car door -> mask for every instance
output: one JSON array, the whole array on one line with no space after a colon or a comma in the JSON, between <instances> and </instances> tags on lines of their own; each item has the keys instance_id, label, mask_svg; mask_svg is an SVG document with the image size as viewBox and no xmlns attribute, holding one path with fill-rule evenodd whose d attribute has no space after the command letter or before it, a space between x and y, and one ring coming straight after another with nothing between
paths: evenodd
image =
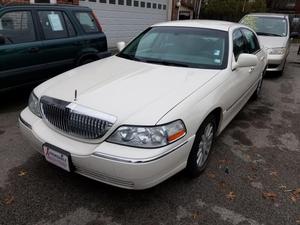
<instances>
[{"instance_id":1,"label":"car door","mask_svg":"<svg viewBox=\"0 0 300 225\"><path fill-rule=\"evenodd\" d=\"M244 53L249 53L246 40L241 30L236 28L232 33L232 51L230 55L232 55L232 60L229 60L230 65L228 71L226 80L222 86L222 99L224 110L224 121L225 127L232 119L241 109L244 105L248 99L251 86L252 74L252 68L248 67L239 67L234 70L232 65L236 63L240 55Z\"/></svg>"},{"instance_id":2,"label":"car door","mask_svg":"<svg viewBox=\"0 0 300 225\"><path fill-rule=\"evenodd\" d=\"M39 68L41 63L39 55L39 50L41 46L41 43L38 39L35 27L35 23L33 19L33 15L31 10L6 10L0 14L0 34L4 40L4 43L0 44L0 89L4 89L32 81L35 78L32 72Z\"/></svg>"},{"instance_id":3,"label":"car door","mask_svg":"<svg viewBox=\"0 0 300 225\"><path fill-rule=\"evenodd\" d=\"M77 34L75 29L67 14L63 11L57 10L48 10L38 10L37 15L42 32L43 38L41 52L41 57L42 61L48 64L48 68L64 67L64 69L69 66L73 66L78 53L82 47L80 42L78 42Z\"/></svg>"}]
</instances>

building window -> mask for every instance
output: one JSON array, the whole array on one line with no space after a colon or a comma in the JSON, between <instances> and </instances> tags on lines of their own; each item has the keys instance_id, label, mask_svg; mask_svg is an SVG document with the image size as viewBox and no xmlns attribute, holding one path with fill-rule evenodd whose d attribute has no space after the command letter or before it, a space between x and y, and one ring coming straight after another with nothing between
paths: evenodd
<instances>
[{"instance_id":1,"label":"building window","mask_svg":"<svg viewBox=\"0 0 300 225\"><path fill-rule=\"evenodd\" d=\"M109 4L116 4L116 0L109 0Z\"/></svg>"},{"instance_id":2,"label":"building window","mask_svg":"<svg viewBox=\"0 0 300 225\"><path fill-rule=\"evenodd\" d=\"M153 9L156 9L157 8L157 4L155 3L153 3Z\"/></svg>"},{"instance_id":3,"label":"building window","mask_svg":"<svg viewBox=\"0 0 300 225\"><path fill-rule=\"evenodd\" d=\"M127 6L132 6L132 0L126 0L127 5L126 3Z\"/></svg>"},{"instance_id":4,"label":"building window","mask_svg":"<svg viewBox=\"0 0 300 225\"><path fill-rule=\"evenodd\" d=\"M163 5L163 10L166 10L166 5Z\"/></svg>"},{"instance_id":5,"label":"building window","mask_svg":"<svg viewBox=\"0 0 300 225\"><path fill-rule=\"evenodd\" d=\"M151 8L151 3L149 2L147 2L147 8Z\"/></svg>"},{"instance_id":6,"label":"building window","mask_svg":"<svg viewBox=\"0 0 300 225\"><path fill-rule=\"evenodd\" d=\"M158 4L158 9L161 9L162 7L162 5L160 4Z\"/></svg>"},{"instance_id":7,"label":"building window","mask_svg":"<svg viewBox=\"0 0 300 225\"><path fill-rule=\"evenodd\" d=\"M124 5L124 0L118 0L118 4L120 5Z\"/></svg>"},{"instance_id":8,"label":"building window","mask_svg":"<svg viewBox=\"0 0 300 225\"><path fill-rule=\"evenodd\" d=\"M87 0L90 2L96 2L96 0Z\"/></svg>"},{"instance_id":9,"label":"building window","mask_svg":"<svg viewBox=\"0 0 300 225\"><path fill-rule=\"evenodd\" d=\"M106 3L106 0L100 0L100 3Z\"/></svg>"},{"instance_id":10,"label":"building window","mask_svg":"<svg viewBox=\"0 0 300 225\"><path fill-rule=\"evenodd\" d=\"M145 8L145 2L141 2L140 5L142 8Z\"/></svg>"},{"instance_id":11,"label":"building window","mask_svg":"<svg viewBox=\"0 0 300 225\"><path fill-rule=\"evenodd\" d=\"M134 7L139 7L139 1L134 1Z\"/></svg>"}]
</instances>

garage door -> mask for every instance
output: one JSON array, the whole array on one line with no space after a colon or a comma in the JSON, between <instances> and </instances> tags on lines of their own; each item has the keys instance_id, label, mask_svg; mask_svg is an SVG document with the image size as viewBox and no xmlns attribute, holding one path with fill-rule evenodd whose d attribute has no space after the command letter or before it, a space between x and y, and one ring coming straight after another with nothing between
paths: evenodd
<instances>
[{"instance_id":1,"label":"garage door","mask_svg":"<svg viewBox=\"0 0 300 225\"><path fill-rule=\"evenodd\" d=\"M117 42L124 41L128 43L131 39L151 25L160 22L167 21L168 16L167 15L168 8L167 4L168 0L150 0L146 1L128 0L82 0L79 5L90 7L95 13L98 18L103 29L107 37L109 47L115 47Z\"/></svg>"}]
</instances>

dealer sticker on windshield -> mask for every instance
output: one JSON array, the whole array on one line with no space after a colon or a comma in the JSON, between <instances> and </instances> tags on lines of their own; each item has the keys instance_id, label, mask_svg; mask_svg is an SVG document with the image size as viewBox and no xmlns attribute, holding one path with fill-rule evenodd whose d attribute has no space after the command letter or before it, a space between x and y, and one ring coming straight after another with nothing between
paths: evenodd
<instances>
[{"instance_id":1,"label":"dealer sticker on windshield","mask_svg":"<svg viewBox=\"0 0 300 225\"><path fill-rule=\"evenodd\" d=\"M44 155L46 160L51 163L69 172L71 171L70 168L70 155L69 153L54 147L53 147L46 144L43 146Z\"/></svg>"}]
</instances>

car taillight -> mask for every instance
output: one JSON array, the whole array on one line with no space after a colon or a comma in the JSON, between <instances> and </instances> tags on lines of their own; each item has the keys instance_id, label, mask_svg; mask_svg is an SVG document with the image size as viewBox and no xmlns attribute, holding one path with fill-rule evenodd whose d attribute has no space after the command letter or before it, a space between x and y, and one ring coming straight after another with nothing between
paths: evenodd
<instances>
[{"instance_id":1,"label":"car taillight","mask_svg":"<svg viewBox=\"0 0 300 225\"><path fill-rule=\"evenodd\" d=\"M99 21L95 13L94 12L93 10L92 14L98 28L101 33L103 31Z\"/></svg>"}]
</instances>

